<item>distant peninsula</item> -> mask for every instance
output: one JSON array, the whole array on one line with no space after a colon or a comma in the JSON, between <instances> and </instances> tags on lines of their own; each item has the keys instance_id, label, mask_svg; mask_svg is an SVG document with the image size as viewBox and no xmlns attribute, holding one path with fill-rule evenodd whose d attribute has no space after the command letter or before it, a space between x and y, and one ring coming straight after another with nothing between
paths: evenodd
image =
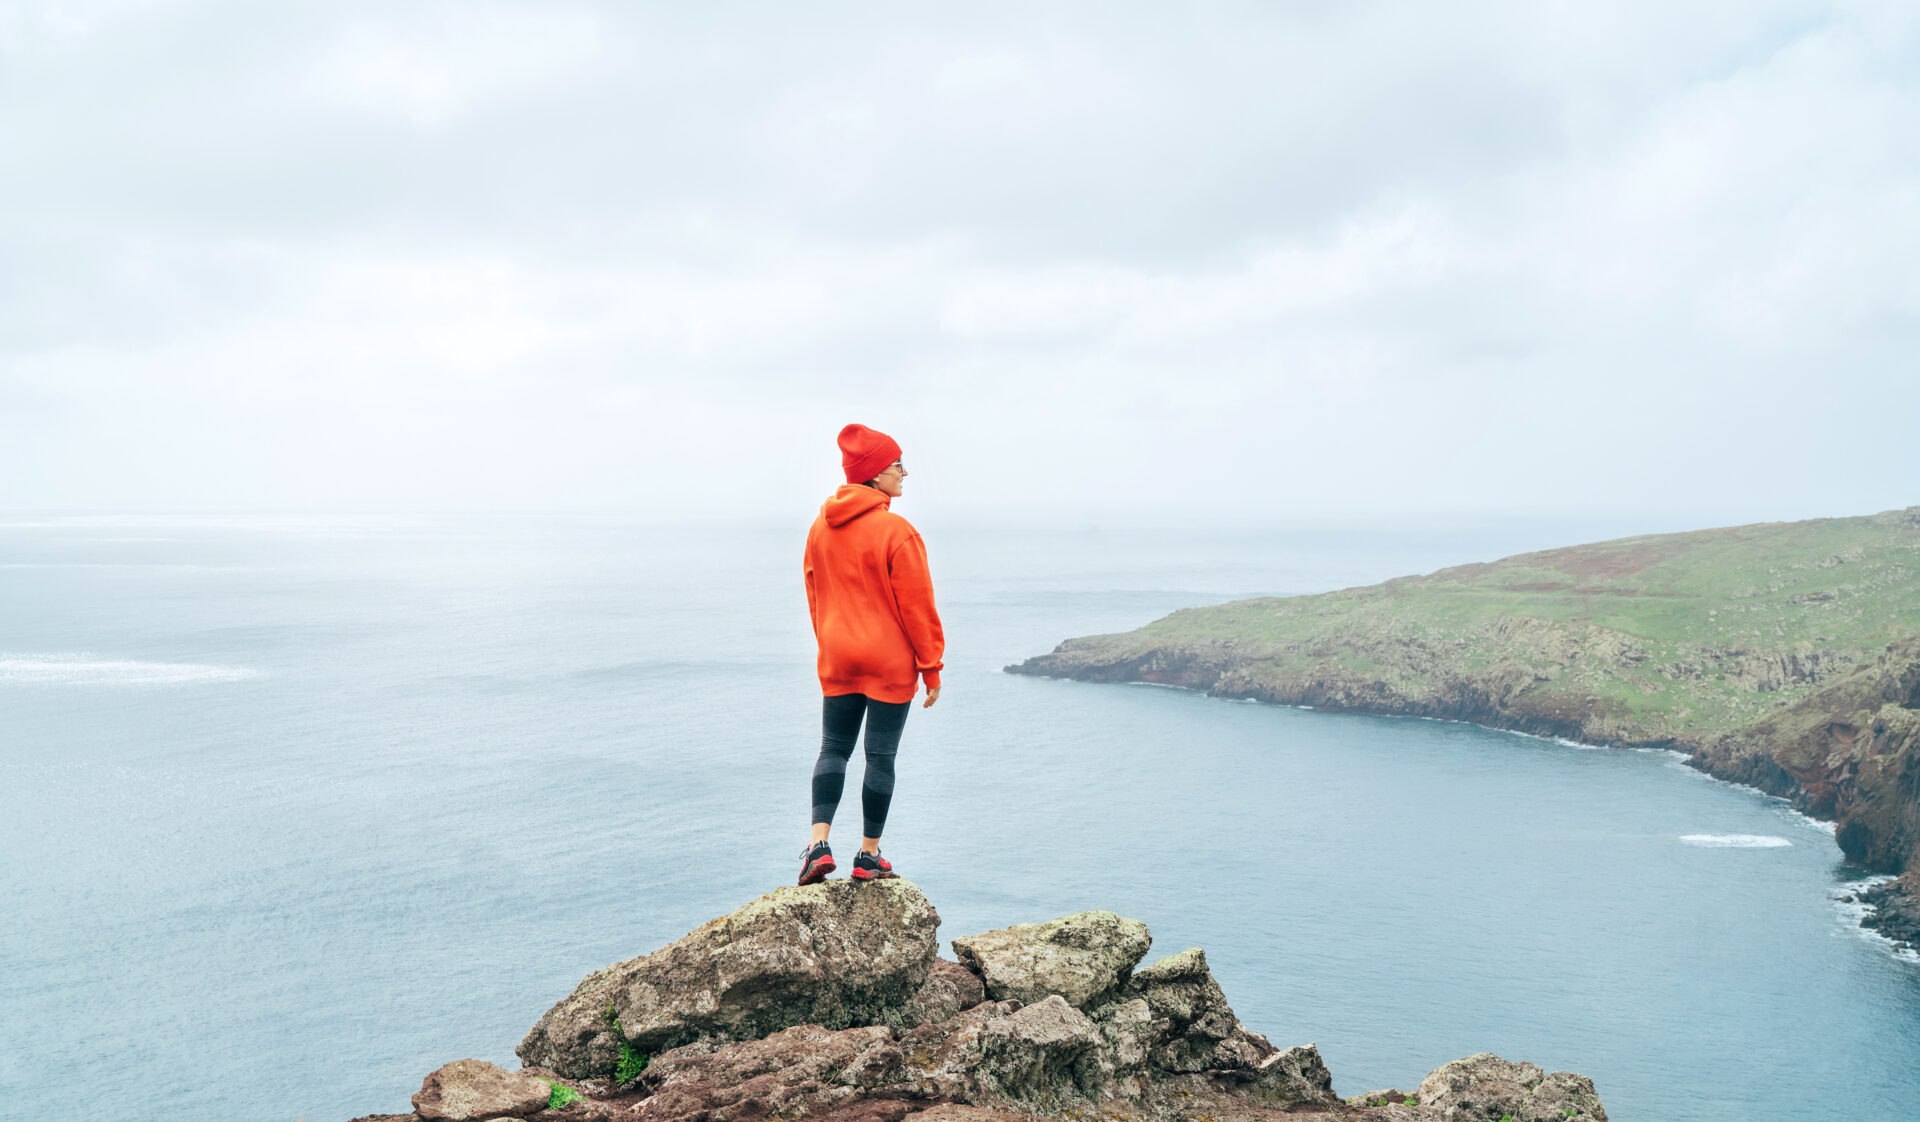
<instances>
[{"instance_id":1,"label":"distant peninsula","mask_svg":"<svg viewBox=\"0 0 1920 1122\"><path fill-rule=\"evenodd\" d=\"M1104 682L1141 682L1184 686L1218 696L1353 712L1442 718L1602 745L1673 748L1706 773L1784 796L1809 815L1836 822L1836 839L1849 864L1901 879L1873 890L1871 925L1912 948L1920 943L1920 506L1868 516L1753 525L1629 538L1531 553L1317 595L1252 599L1176 612L1130 633L1068 639L1052 652L1006 668L1011 673Z\"/></svg>"}]
</instances>

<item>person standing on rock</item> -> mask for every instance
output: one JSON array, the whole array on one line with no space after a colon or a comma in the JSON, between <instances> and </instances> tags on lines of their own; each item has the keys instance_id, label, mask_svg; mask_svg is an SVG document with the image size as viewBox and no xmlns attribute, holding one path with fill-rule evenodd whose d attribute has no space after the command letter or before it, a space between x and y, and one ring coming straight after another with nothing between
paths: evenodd
<instances>
[{"instance_id":1,"label":"person standing on rock","mask_svg":"<svg viewBox=\"0 0 1920 1122\"><path fill-rule=\"evenodd\" d=\"M863 839L850 876L857 880L883 879L896 875L878 848L893 790L897 748L919 680L926 685L925 708L939 698L944 638L934 601L924 542L911 524L888 508L902 494L906 476L899 445L885 433L850 423L837 436L846 482L824 503L808 534L803 567L810 614L818 648L817 669L824 696L822 743L811 780L812 837L802 856L801 886L821 881L836 867L828 842L831 821L843 793L846 771L864 719L866 731L861 799Z\"/></svg>"}]
</instances>

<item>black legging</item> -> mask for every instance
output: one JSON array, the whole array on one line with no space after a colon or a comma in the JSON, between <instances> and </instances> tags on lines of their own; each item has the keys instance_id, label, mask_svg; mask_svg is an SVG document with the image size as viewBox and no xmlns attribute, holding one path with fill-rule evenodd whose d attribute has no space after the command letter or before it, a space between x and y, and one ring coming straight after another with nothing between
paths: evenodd
<instances>
[{"instance_id":1,"label":"black legging","mask_svg":"<svg viewBox=\"0 0 1920 1122\"><path fill-rule=\"evenodd\" d=\"M862 788L863 836L878 838L884 826L894 785L896 752L911 702L889 703L869 699L866 695L858 693L824 697L822 745L812 777L812 822L830 824L843 792L845 775L862 721L866 717L865 772Z\"/></svg>"}]
</instances>

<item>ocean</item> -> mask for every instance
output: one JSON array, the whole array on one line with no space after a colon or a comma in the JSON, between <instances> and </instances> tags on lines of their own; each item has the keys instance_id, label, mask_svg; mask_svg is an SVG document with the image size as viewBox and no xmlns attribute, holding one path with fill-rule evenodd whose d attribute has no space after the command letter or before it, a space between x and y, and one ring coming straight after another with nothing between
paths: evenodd
<instances>
[{"instance_id":1,"label":"ocean","mask_svg":"<svg viewBox=\"0 0 1920 1122\"><path fill-rule=\"evenodd\" d=\"M798 564L808 511L783 526L650 526L593 518L8 516L0 521L0 1116L58 1116L65 1102L128 1118L331 1122L405 1108L428 1070L468 1055L509 1065L525 1029L591 969L651 950L793 878L803 841L820 706ZM1184 690L1029 679L1000 670L1069 636L1128 629L1177 608L1249 595L1311 592L1667 524L1532 521L1328 528L1220 524L992 526L920 517L903 502L926 536L950 647L942 701L909 717L884 851L941 911L944 937L1104 907L1149 924L1156 956L1200 945L1242 1021L1282 1046L1317 1041L1342 1095L1415 1083L1435 1065L1482 1050L1589 1075L1619 1122L1895 1119L1920 1111L1920 967L1860 930L1834 893L1861 875L1842 866L1830 829L1761 794L1701 777L1667 753L1592 748L1442 722L1357 716L1210 699ZM849 852L858 831L858 793L849 791L836 840Z\"/></svg>"}]
</instances>

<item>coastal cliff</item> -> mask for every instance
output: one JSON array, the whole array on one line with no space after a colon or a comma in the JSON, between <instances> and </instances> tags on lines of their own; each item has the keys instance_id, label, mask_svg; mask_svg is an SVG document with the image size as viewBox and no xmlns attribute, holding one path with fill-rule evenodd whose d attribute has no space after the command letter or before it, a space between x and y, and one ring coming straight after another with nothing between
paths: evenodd
<instances>
[{"instance_id":1,"label":"coastal cliff","mask_svg":"<svg viewBox=\"0 0 1920 1122\"><path fill-rule=\"evenodd\" d=\"M777 890L701 927L666 948L595 971L539 1019L516 1050L524 1066L512 1071L475 1059L456 1060L427 1075L409 1113L367 1116L355 1122L459 1122L519 1118L558 1122L720 1122L809 1117L845 1122L1006 1122L1043 1116L1100 1117L1171 1122L1332 1122L1444 1122L1507 1118L1519 1122L1605 1122L1607 1116L1589 1078L1483 1053L1437 1067L1411 1092L1381 1089L1342 1100L1314 1044L1280 1048L1238 1021L1198 947L1140 966L1152 940L1145 924L1099 910L952 940L956 960L938 956L938 914L914 884L898 879L868 885L844 881Z\"/></svg>"},{"instance_id":2,"label":"coastal cliff","mask_svg":"<svg viewBox=\"0 0 1920 1122\"><path fill-rule=\"evenodd\" d=\"M1134 632L1074 639L1007 669L1012 673L1104 682L1145 682L1187 687L1220 696L1352 712L1442 718L1596 744L1674 749L1709 774L1788 798L1805 813L1836 822L1836 839L1850 864L1902 879L1875 891L1869 925L1913 946L1920 929L1920 710L1920 506L1865 517L1756 525L1627 539L1539 552L1314 596L1254 599L1176 612Z\"/></svg>"}]
</instances>

